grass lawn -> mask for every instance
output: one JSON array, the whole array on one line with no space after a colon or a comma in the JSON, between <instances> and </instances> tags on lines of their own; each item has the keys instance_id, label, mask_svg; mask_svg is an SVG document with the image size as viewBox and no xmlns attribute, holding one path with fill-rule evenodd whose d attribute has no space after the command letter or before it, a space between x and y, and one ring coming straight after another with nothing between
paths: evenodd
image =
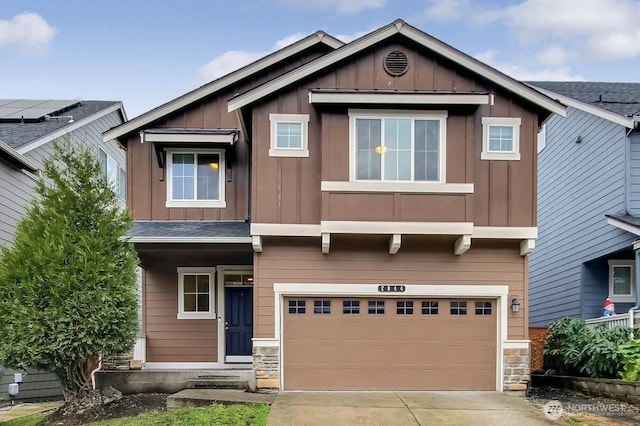
<instances>
[{"instance_id":1,"label":"grass lawn","mask_svg":"<svg viewBox=\"0 0 640 426\"><path fill-rule=\"evenodd\" d=\"M256 404L238 404L226 406L214 406L203 408L188 408L167 410L151 412L135 416L90 423L93 426L153 426L178 425L182 426L217 425L253 425L262 426L266 425L269 410L269 406ZM2 424L6 426L34 426L46 416L38 414L15 419Z\"/></svg>"}]
</instances>

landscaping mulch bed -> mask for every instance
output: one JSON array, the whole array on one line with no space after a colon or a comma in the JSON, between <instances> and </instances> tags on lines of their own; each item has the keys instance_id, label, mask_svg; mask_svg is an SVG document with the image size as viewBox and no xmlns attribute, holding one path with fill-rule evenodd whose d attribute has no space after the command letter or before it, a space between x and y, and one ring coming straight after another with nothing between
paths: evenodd
<instances>
[{"instance_id":1,"label":"landscaping mulch bed","mask_svg":"<svg viewBox=\"0 0 640 426\"><path fill-rule=\"evenodd\" d=\"M52 426L56 425L71 426L81 425L92 422L132 416L155 410L166 409L167 394L149 393L151 394L142 394L124 395L121 399L81 412L69 412L69 410L65 410L65 405L46 418L40 425L45 426Z\"/></svg>"},{"instance_id":2,"label":"landscaping mulch bed","mask_svg":"<svg viewBox=\"0 0 640 426\"><path fill-rule=\"evenodd\" d=\"M548 387L537 387L531 389L530 401L542 409L547 402L555 400L561 402L563 406L565 415L569 424L600 425L636 425L640 424L640 407L635 405L608 398L600 397L593 397L574 390Z\"/></svg>"}]
</instances>

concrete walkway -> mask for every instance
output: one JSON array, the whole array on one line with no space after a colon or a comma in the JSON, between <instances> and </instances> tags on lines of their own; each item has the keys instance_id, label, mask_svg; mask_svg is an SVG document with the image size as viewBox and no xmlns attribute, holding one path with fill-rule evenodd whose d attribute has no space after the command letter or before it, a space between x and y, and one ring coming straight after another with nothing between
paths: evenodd
<instances>
[{"instance_id":1,"label":"concrete walkway","mask_svg":"<svg viewBox=\"0 0 640 426\"><path fill-rule=\"evenodd\" d=\"M0 423L2 423L17 418L27 416L33 414L44 412L52 411L58 408L64 402L60 401L60 402L29 403L18 403L11 408L7 407L0 409Z\"/></svg>"},{"instance_id":2,"label":"concrete walkway","mask_svg":"<svg viewBox=\"0 0 640 426\"><path fill-rule=\"evenodd\" d=\"M523 398L495 392L280 392L276 397L271 409L268 421L268 426L301 425L329 425L333 426L348 425L390 425L397 426L412 425L513 425L532 426L561 424L547 419L542 411L534 406Z\"/></svg>"}]
</instances>

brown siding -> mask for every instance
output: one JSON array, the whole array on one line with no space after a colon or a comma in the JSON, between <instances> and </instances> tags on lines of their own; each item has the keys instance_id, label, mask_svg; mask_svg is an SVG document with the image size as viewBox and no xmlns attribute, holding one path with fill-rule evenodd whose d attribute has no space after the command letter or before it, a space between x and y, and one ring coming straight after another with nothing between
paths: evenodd
<instances>
[{"instance_id":1,"label":"brown siding","mask_svg":"<svg viewBox=\"0 0 640 426\"><path fill-rule=\"evenodd\" d=\"M526 306L525 277L525 259L519 255L519 246L517 242L499 241L490 242L474 241L470 250L462 256L454 256L453 251L453 240L403 236L402 247L396 255L388 255L388 238L368 237L353 238L332 236L331 251L327 256L321 253L319 241L292 241L284 239L264 239L264 252L254 254L254 277L256 285L254 336L259 337L274 337L274 283L293 283L378 284L382 283L452 285L509 285L509 297L516 297L521 300L522 306ZM526 338L525 321L526 311L515 315L509 311L508 339L522 339Z\"/></svg>"},{"instance_id":2,"label":"brown siding","mask_svg":"<svg viewBox=\"0 0 640 426\"><path fill-rule=\"evenodd\" d=\"M455 206L461 210L453 220L473 221L477 226L536 226L535 189L537 113L523 103L519 104L501 90L446 61L435 57L423 49L419 51L410 45L393 42L381 45L296 86L264 100L253 108L253 188L252 221L263 223L316 223L329 217L333 220L362 220L348 217L370 215L368 220L407 220L400 215L377 211L370 207L389 204L388 194L363 194L359 200L368 199L366 211L344 213L345 207L336 202L343 194L320 195L320 181L349 181L349 122L347 107L312 106L308 102L308 90L317 88L370 89L488 91L495 92L495 104L475 108L449 107L447 123L447 183L475 183L475 194L470 197L456 199ZM268 157L270 141L269 113L310 113L309 134L310 158L287 159ZM522 117L520 133L521 161L482 161L482 116ZM383 69L382 56L395 47L409 52L410 68L402 77L391 77ZM425 196L438 205L435 210L409 214L414 220L443 221L439 207L452 202L453 198ZM383 110L397 106L379 105ZM433 106L437 111L447 107ZM334 211L337 205L341 211Z\"/></svg>"}]
</instances>

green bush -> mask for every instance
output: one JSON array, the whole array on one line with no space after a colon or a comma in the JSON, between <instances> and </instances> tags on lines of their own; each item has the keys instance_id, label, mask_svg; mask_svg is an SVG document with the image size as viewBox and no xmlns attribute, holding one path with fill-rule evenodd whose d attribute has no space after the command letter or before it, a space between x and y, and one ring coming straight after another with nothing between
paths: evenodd
<instances>
[{"instance_id":1,"label":"green bush","mask_svg":"<svg viewBox=\"0 0 640 426\"><path fill-rule=\"evenodd\" d=\"M619 346L630 341L632 330L625 327L617 327L610 329L603 326L594 328L588 328L584 320L566 317L552 323L549 328L544 351L544 366L548 369L554 369L561 374L602 378L615 378L622 367L624 356L621 352L617 350Z\"/></svg>"},{"instance_id":2,"label":"green bush","mask_svg":"<svg viewBox=\"0 0 640 426\"><path fill-rule=\"evenodd\" d=\"M640 381L640 340L635 339L618 346L617 351L623 359L622 364L622 370L619 374L621 379L627 381Z\"/></svg>"}]
</instances>

